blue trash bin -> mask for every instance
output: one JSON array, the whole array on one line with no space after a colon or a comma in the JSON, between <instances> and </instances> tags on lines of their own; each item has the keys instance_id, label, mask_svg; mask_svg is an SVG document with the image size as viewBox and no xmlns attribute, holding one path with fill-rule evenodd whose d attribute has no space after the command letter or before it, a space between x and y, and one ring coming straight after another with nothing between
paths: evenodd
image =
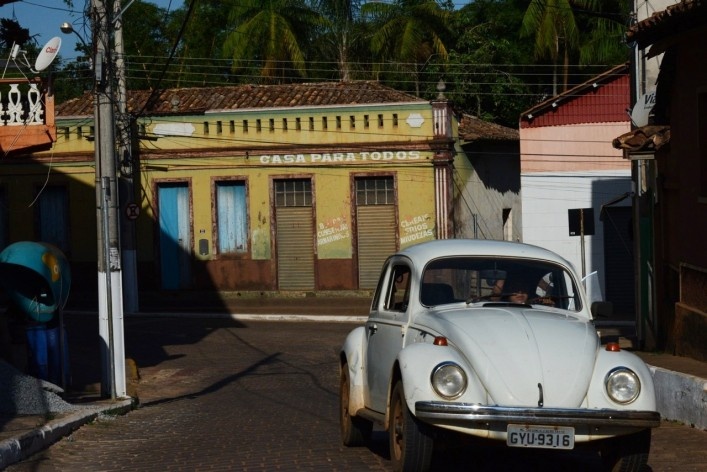
<instances>
[{"instance_id":1,"label":"blue trash bin","mask_svg":"<svg viewBox=\"0 0 707 472\"><path fill-rule=\"evenodd\" d=\"M43 324L39 324L30 326L26 328L26 334L28 345L28 368L31 375L44 380L49 380L49 370L47 332L47 327Z\"/></svg>"},{"instance_id":2,"label":"blue trash bin","mask_svg":"<svg viewBox=\"0 0 707 472\"><path fill-rule=\"evenodd\" d=\"M46 329L46 334L48 357L48 380L57 385L64 386L68 386L70 378L69 366L68 345L66 331L64 329L63 350L63 357L61 352L60 331L59 327L54 327ZM62 380L62 357L63 359L63 383Z\"/></svg>"},{"instance_id":3,"label":"blue trash bin","mask_svg":"<svg viewBox=\"0 0 707 472\"><path fill-rule=\"evenodd\" d=\"M28 358L28 363L29 373L36 377L53 383L60 386L65 386L69 384L69 367L68 344L66 338L66 332L64 329L64 336L63 357L61 354L61 345L59 337L60 332L59 327L49 327L45 324L40 324L31 326L26 329L29 353ZM62 382L62 356L63 358L63 366L64 382Z\"/></svg>"}]
</instances>

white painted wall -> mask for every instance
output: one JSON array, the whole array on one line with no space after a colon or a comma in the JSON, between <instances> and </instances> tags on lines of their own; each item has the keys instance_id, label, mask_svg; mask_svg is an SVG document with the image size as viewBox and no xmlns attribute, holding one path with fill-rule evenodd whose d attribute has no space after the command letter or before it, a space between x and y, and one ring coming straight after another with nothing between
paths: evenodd
<instances>
[{"instance_id":1,"label":"white painted wall","mask_svg":"<svg viewBox=\"0 0 707 472\"><path fill-rule=\"evenodd\" d=\"M601 285L604 292L603 261L603 226L599 219L601 205L631 190L631 181L630 170L603 171L527 173L521 173L522 217L522 228L523 242L546 248L558 253L572 263L580 274L582 265L581 237L569 235L568 209L594 208L595 236L585 236L585 253L586 273L599 272ZM630 206L631 199L623 200L619 205Z\"/></svg>"}]
</instances>

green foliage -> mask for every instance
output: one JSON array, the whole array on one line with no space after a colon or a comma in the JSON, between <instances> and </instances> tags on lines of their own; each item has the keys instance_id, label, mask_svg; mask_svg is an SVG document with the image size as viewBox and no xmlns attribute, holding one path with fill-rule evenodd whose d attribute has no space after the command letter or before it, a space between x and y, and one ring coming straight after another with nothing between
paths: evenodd
<instances>
[{"instance_id":1,"label":"green foliage","mask_svg":"<svg viewBox=\"0 0 707 472\"><path fill-rule=\"evenodd\" d=\"M10 49L15 43L21 46L30 45L32 39L30 35L29 29L21 27L17 21L12 19L2 18L0 20L0 47Z\"/></svg>"},{"instance_id":2,"label":"green foliage","mask_svg":"<svg viewBox=\"0 0 707 472\"><path fill-rule=\"evenodd\" d=\"M169 79L162 84L158 84L159 79L172 44L172 36L165 29L165 24L169 25L171 18L166 11L153 4L138 0L133 3L125 12L123 16L123 36L125 55L125 65L128 89L148 89L156 87L174 86Z\"/></svg>"},{"instance_id":3,"label":"green foliage","mask_svg":"<svg viewBox=\"0 0 707 472\"><path fill-rule=\"evenodd\" d=\"M231 67L233 72L247 71L258 71L261 79L268 82L279 82L290 81L298 77L307 77L304 42L310 37L311 32L326 24L326 20L321 14L310 8L302 0L239 0L231 4L228 19L233 28L228 34L224 46L224 55L232 59Z\"/></svg>"},{"instance_id":4,"label":"green foliage","mask_svg":"<svg viewBox=\"0 0 707 472\"><path fill-rule=\"evenodd\" d=\"M561 65L563 73L563 85L565 91L570 85L571 64L579 61L579 65L586 65L596 61L612 64L617 64L628 59L627 51L621 47L623 34L626 28L630 7L629 0L612 1L608 0L531 0L524 16L521 28L521 38L533 37L535 42L534 52L537 59L550 59L555 66ZM555 87L553 94L559 93Z\"/></svg>"},{"instance_id":5,"label":"green foliage","mask_svg":"<svg viewBox=\"0 0 707 472\"><path fill-rule=\"evenodd\" d=\"M201 0L196 3L185 29L175 56L174 64L170 69L171 73L165 81L170 87L191 86L207 86L217 82L232 82L238 80L230 75L230 67L226 64L215 61L213 59L223 57L223 46L230 28L228 22L223 19L229 3L222 0ZM186 18L187 8L183 8L170 15L166 35L170 41L170 46L175 41Z\"/></svg>"},{"instance_id":6,"label":"green foliage","mask_svg":"<svg viewBox=\"0 0 707 472\"><path fill-rule=\"evenodd\" d=\"M140 89L219 85L227 83L281 83L299 81L378 80L386 85L433 100L438 95L437 85L441 78L446 84L445 94L459 110L515 128L520 113L544 97L558 92L552 88L561 67L568 87L588 79L592 64L600 63L596 74L627 59L629 49L622 43L632 0L474 0L456 11L452 0L393 0L382 2L363 0L204 0L184 2L181 8L169 12L143 0L136 0L124 13L125 62L129 89ZM89 47L82 45L76 47L84 59L68 62L60 60L54 65L56 97L59 102L79 95L93 86ZM12 20L0 20L0 46L8 47L19 38L31 45L31 33Z\"/></svg>"},{"instance_id":7,"label":"green foliage","mask_svg":"<svg viewBox=\"0 0 707 472\"><path fill-rule=\"evenodd\" d=\"M541 69L528 64L528 58L532 56L532 44L518 41L518 34L523 16L523 0L477 0L455 13L452 30L460 32L454 40L455 48L450 54L447 69L446 81L448 90L446 94L457 107L481 118L516 128L520 112L532 105L543 91L535 82L542 77Z\"/></svg>"},{"instance_id":8,"label":"green foliage","mask_svg":"<svg viewBox=\"0 0 707 472\"><path fill-rule=\"evenodd\" d=\"M624 41L624 36L630 21L630 14L633 2L629 0L578 0L577 20L583 33L579 51L579 64L586 65L595 63L604 64L618 64L628 61L630 51Z\"/></svg>"},{"instance_id":9,"label":"green foliage","mask_svg":"<svg viewBox=\"0 0 707 472\"><path fill-rule=\"evenodd\" d=\"M420 95L420 77L426 64L436 57L446 62L448 51L446 44L451 37L450 25L451 13L442 7L434 0L398 0L392 3L373 2L363 5L362 10L363 16L371 22L374 32L370 40L371 50L379 63L380 79L397 81L412 74L416 93ZM396 68L388 69L388 64L394 64ZM381 67L384 63L386 68Z\"/></svg>"}]
</instances>

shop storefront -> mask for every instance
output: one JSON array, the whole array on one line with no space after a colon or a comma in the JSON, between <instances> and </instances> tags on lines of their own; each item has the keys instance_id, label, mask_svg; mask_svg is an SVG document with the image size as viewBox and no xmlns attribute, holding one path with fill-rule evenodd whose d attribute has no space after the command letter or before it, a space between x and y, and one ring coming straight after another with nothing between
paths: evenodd
<instances>
[{"instance_id":1,"label":"shop storefront","mask_svg":"<svg viewBox=\"0 0 707 472\"><path fill-rule=\"evenodd\" d=\"M132 230L137 255L136 274L140 290L294 290L301 291L373 289L384 259L397 249L431 239L450 237L452 186L456 126L446 101L425 101L370 82L342 84L303 84L283 86L248 86L166 90L135 120L139 150L132 158L131 182L129 196L122 199L121 225ZM85 272L86 280L95 280L95 202L93 154L91 97L58 106L58 140L52 152L36 155L32 162L10 170L16 177L0 182L5 192L47 197L47 191L40 191L48 166L52 166L48 183L66 215L60 224L66 252L78 272ZM38 219L16 218L18 233L34 231ZM129 98L139 105L148 92L134 92Z\"/></svg>"}]
</instances>

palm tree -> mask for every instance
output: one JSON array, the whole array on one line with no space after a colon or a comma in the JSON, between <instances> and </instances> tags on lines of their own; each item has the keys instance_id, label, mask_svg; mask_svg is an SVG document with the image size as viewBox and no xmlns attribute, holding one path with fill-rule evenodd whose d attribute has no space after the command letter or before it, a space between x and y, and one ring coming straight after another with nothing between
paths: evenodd
<instances>
[{"instance_id":1,"label":"palm tree","mask_svg":"<svg viewBox=\"0 0 707 472\"><path fill-rule=\"evenodd\" d=\"M588 31L588 35L582 38L579 57L581 65L592 64L619 64L628 60L629 50L625 44L624 37L629 20L633 5L633 0L575 0L577 4L582 10L582 16L586 16L586 23L585 27L580 27L582 31Z\"/></svg>"},{"instance_id":2,"label":"palm tree","mask_svg":"<svg viewBox=\"0 0 707 472\"><path fill-rule=\"evenodd\" d=\"M396 0L391 3L373 2L362 5L362 13L372 19L377 28L371 39L371 45L373 53L383 60L393 60L405 64L412 65L416 92L419 96L420 90L419 83L420 75L426 63L435 55L446 61L448 54L444 39L449 34L450 12L444 9L434 0Z\"/></svg>"},{"instance_id":3,"label":"palm tree","mask_svg":"<svg viewBox=\"0 0 707 472\"><path fill-rule=\"evenodd\" d=\"M320 14L311 9L301 0L239 0L231 2L229 22L236 27L227 36L224 46L224 55L233 59L232 72L257 68L260 76L268 80L282 80L298 75L302 77L306 76L305 50L303 46L312 39L311 35L316 27L324 25L326 21Z\"/></svg>"},{"instance_id":4,"label":"palm tree","mask_svg":"<svg viewBox=\"0 0 707 472\"><path fill-rule=\"evenodd\" d=\"M570 51L577 48L579 43L579 34L572 9L569 0L532 0L524 16L521 28L521 37L535 36L535 56L539 59L547 57L551 59L556 69L561 54L563 61L563 82L564 90L568 88L569 65ZM554 72L553 95L557 95L557 80Z\"/></svg>"},{"instance_id":5,"label":"palm tree","mask_svg":"<svg viewBox=\"0 0 707 472\"><path fill-rule=\"evenodd\" d=\"M360 53L363 34L365 30L365 24L360 21L360 0L317 0L317 8L328 20L328 26L321 38L323 44L321 56L325 58L335 55L340 80L347 81L352 79L354 65L359 57L364 56Z\"/></svg>"}]
</instances>

